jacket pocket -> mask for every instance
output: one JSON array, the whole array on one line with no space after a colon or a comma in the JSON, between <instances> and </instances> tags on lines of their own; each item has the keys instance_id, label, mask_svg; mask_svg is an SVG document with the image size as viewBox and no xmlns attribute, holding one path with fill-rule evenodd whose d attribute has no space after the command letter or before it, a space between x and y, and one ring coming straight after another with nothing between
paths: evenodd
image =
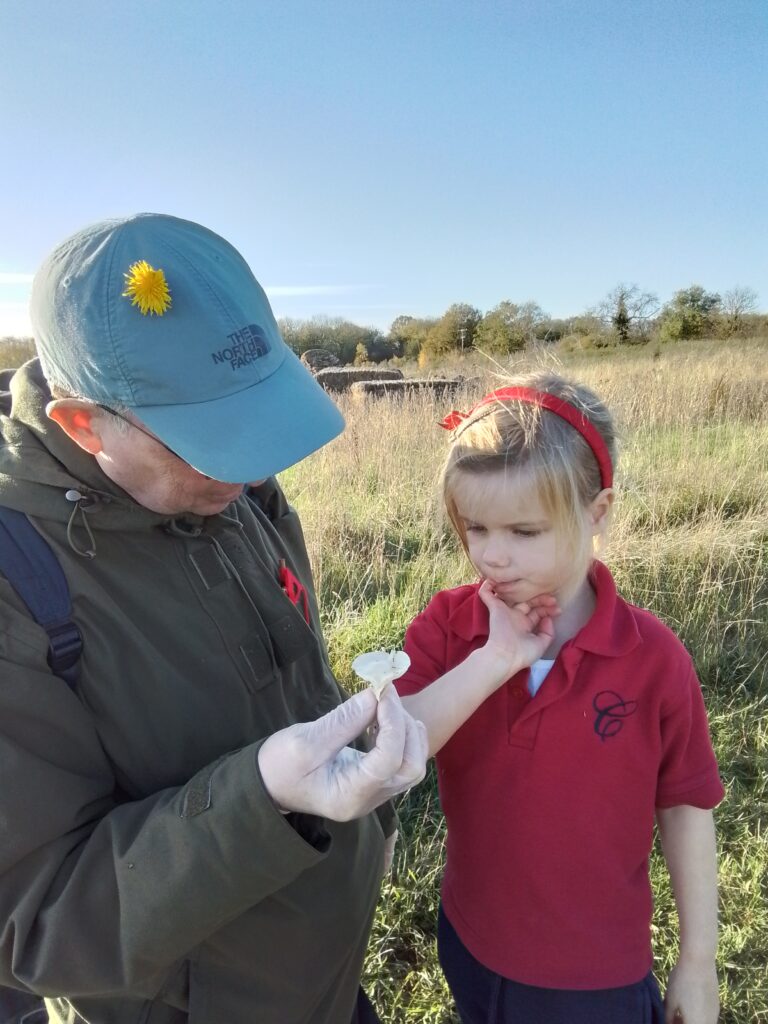
<instances>
[{"instance_id":1,"label":"jacket pocket","mask_svg":"<svg viewBox=\"0 0 768 1024\"><path fill-rule=\"evenodd\" d=\"M261 621L246 637L238 646L245 663L245 676L248 687L253 693L275 682L277 678L278 671L273 649L269 636Z\"/></svg>"}]
</instances>

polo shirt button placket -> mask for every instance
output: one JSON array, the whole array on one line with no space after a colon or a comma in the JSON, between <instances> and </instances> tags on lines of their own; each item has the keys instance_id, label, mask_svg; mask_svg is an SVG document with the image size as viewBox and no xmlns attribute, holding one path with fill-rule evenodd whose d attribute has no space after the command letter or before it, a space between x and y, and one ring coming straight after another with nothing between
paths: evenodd
<instances>
[{"instance_id":1,"label":"polo shirt button placket","mask_svg":"<svg viewBox=\"0 0 768 1024\"><path fill-rule=\"evenodd\" d=\"M532 745L525 733L530 733L532 727L535 734L539 725L530 726L521 732L518 726L519 719L524 713L530 701L526 684L518 682L508 688L508 716L507 720L508 740L513 746L519 745L531 749Z\"/></svg>"}]
</instances>

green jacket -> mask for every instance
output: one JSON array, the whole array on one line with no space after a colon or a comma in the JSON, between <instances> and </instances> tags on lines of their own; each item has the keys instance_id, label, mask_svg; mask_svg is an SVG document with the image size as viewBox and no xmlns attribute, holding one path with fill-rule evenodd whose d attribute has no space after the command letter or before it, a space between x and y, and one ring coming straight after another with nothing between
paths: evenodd
<instances>
[{"instance_id":1,"label":"green jacket","mask_svg":"<svg viewBox=\"0 0 768 1024\"><path fill-rule=\"evenodd\" d=\"M292 722L312 720L339 703L341 696L327 661L300 523L273 479L213 517L168 518L140 507L105 476L94 459L74 445L44 414L48 393L35 360L10 377L11 399L0 414L0 503L27 513L59 557L72 593L74 616L85 638L77 693L48 670L47 639L3 577L0 581L0 982L48 996L51 1020L95 1024L349 1024L383 867L383 833L393 828L391 807L346 825L279 813L264 788L257 766L258 742ZM312 628L284 594L277 577L281 558L308 588ZM66 498L71 488L85 496L79 503Z\"/></svg>"}]
</instances>

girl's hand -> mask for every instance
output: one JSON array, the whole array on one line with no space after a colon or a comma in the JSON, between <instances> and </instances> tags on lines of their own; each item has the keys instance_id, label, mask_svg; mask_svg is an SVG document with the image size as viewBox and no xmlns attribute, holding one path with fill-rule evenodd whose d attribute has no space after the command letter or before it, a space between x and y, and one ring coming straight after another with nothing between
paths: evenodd
<instances>
[{"instance_id":1,"label":"girl's hand","mask_svg":"<svg viewBox=\"0 0 768 1024\"><path fill-rule=\"evenodd\" d=\"M490 582L485 579L477 592L489 611L489 634L485 649L509 665L509 676L542 657L554 638L553 617L561 613L555 597L543 594L510 607L496 595Z\"/></svg>"},{"instance_id":2,"label":"girl's hand","mask_svg":"<svg viewBox=\"0 0 768 1024\"><path fill-rule=\"evenodd\" d=\"M719 1002L718 981L714 963L705 964L691 963L681 960L671 972L665 996L665 1024L716 1024L719 1014Z\"/></svg>"}]
</instances>

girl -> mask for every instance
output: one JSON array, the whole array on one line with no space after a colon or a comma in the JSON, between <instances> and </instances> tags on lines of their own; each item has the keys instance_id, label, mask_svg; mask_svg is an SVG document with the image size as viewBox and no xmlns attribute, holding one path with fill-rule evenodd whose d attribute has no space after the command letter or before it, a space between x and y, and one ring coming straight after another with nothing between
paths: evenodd
<instances>
[{"instance_id":1,"label":"girl","mask_svg":"<svg viewBox=\"0 0 768 1024\"><path fill-rule=\"evenodd\" d=\"M594 542L604 536L614 496L615 436L610 414L593 392L551 373L539 373L490 394L467 414L452 412L442 424L454 432L442 479L446 510L481 582L438 593L408 629L405 645L412 667L395 683L409 712L425 723L436 760L441 801L448 825L447 860L438 925L438 952L464 1024L643 1024L684 1019L685 1024L713 1024L717 1019L715 837L711 810L724 795L709 737L701 691L689 656L675 636L654 616L618 596L609 570L593 557ZM656 816L680 918L680 954L663 1003L651 969L651 889L647 870Z\"/></svg>"}]
</instances>

